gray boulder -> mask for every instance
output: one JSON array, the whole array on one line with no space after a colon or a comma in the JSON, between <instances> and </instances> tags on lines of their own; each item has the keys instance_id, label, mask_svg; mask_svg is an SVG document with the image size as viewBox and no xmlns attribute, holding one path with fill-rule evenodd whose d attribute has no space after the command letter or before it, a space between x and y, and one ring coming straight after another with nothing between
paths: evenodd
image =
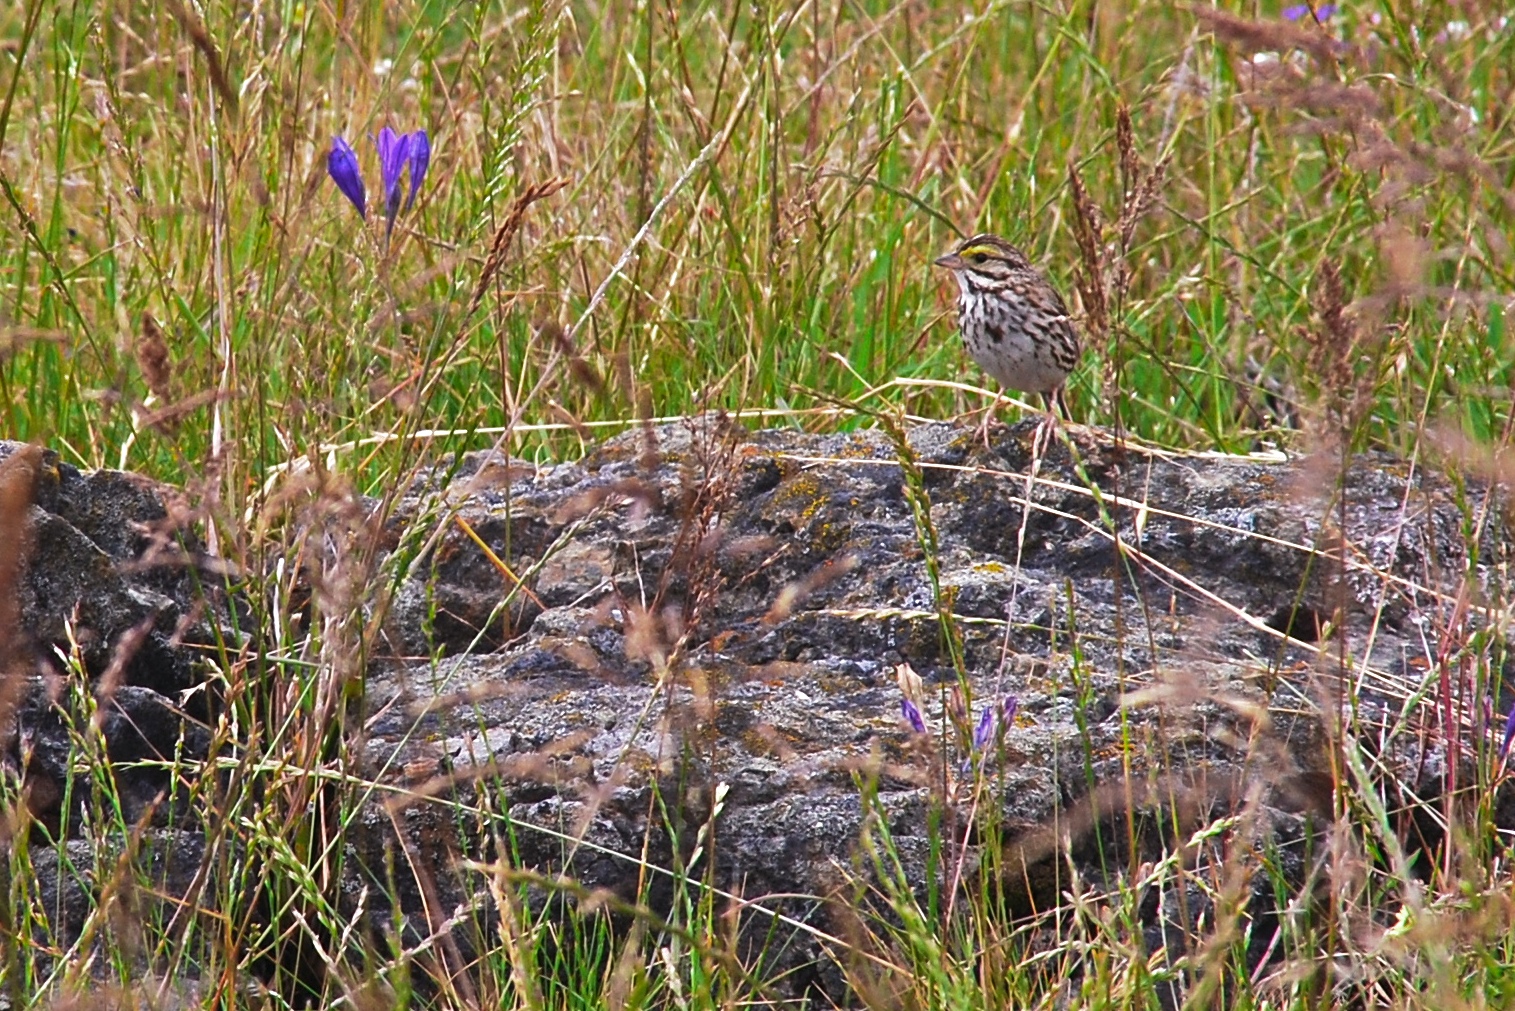
<instances>
[{"instance_id":1,"label":"gray boulder","mask_svg":"<svg viewBox=\"0 0 1515 1011\"><path fill-rule=\"evenodd\" d=\"M345 523L343 536L374 536L379 584L398 589L365 605L382 624L349 737L358 773L377 785L344 839L342 902L382 936L398 920L406 944L444 933L459 958L489 941L488 887L458 859L506 859L542 903L595 891L668 909L684 872L743 908L749 955L789 993L846 994L847 945L863 912L890 919L881 884L994 889L1012 916L1050 909L1073 881L1111 889L1221 815L1235 818L1228 835L1272 854L1271 878L1255 868L1242 906L1262 960L1277 915L1277 876L1300 886L1350 753L1374 774L1346 787L1374 792L1391 811L1434 800L1453 777L1468 783L1474 748L1495 736L1478 704L1459 748L1423 730L1441 642L1473 630L1511 537L1486 495L1388 457L1358 457L1343 476L1326 460L1164 453L1076 427L1033 462L1033 425L1000 430L987 448L967 428L935 423L900 433L747 432L716 416L613 438L576 463L539 466L480 452L423 473L389 513ZM174 492L124 473L74 471L41 452L1 445L0 460L23 451L32 489L24 516L29 560L16 593L26 647L41 665L14 712L40 816L63 824L73 711L47 664L71 635L98 690L109 759L204 756L215 699L197 657L252 627L227 586L229 566L206 557ZM1213 919L1205 897L1162 886L1143 908L1146 943L1177 956L1196 945ZM192 812L177 812L156 843L162 881L188 880L181 856L204 849ZM158 812L163 772L137 764L123 787L133 814ZM1437 825L1407 816L1396 822L1407 852L1439 845ZM948 837L952 882L932 859L932 824ZM908 692L927 731L912 730L901 702ZM1515 810L1501 794L1499 824Z\"/></svg>"},{"instance_id":2,"label":"gray boulder","mask_svg":"<svg viewBox=\"0 0 1515 1011\"><path fill-rule=\"evenodd\" d=\"M896 440L883 433L744 432L710 418L614 438L578 463L539 468L481 453L418 481L393 522L423 524L436 546L416 558L388 621L399 658L370 670L365 757L372 776L416 792L413 802L373 808L360 858L378 867L397 823L436 852L473 852L508 828L516 861L630 898L648 877L641 858L667 869L709 844L701 879L731 896L788 895L768 906L815 929L780 929L788 982L839 994L842 982L828 958L877 873L858 842L884 825L908 881L925 888L932 806L966 824L970 806L998 827L958 855L966 882L991 866L1010 910L1026 913L1053 905L1074 876L1108 885L1213 817L1237 813L1298 883L1307 839L1332 809L1334 756L1344 748L1369 748L1384 797L1436 796L1448 771L1444 747L1407 730L1426 680L1426 629L1449 620L1463 579L1476 602L1509 535L1496 519L1479 528L1476 566L1465 535L1484 495L1383 456L1355 459L1342 481L1326 461L1161 452L1079 429L1031 469L1032 425L1006 430L986 449L963 427L927 424ZM1153 905L1149 941L1180 953L1198 938L1157 910L1194 905L1171 901ZM900 667L919 675L926 734L913 733L901 717ZM467 908L480 883L436 867L448 910ZM1257 874L1248 917L1274 917L1274 883ZM1016 715L973 748L973 728L1012 699ZM464 528L485 538L498 562L482 553ZM1406 848L1437 842L1407 829Z\"/></svg>"}]
</instances>

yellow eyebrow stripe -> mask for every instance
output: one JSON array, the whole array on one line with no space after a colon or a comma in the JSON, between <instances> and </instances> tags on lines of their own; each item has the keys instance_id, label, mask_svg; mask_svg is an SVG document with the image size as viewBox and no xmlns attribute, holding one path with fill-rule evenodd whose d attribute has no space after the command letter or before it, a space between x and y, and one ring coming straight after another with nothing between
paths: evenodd
<instances>
[{"instance_id":1,"label":"yellow eyebrow stripe","mask_svg":"<svg viewBox=\"0 0 1515 1011\"><path fill-rule=\"evenodd\" d=\"M994 248L986 245L974 245L960 251L958 255L965 257L976 255L994 256L998 254Z\"/></svg>"}]
</instances>

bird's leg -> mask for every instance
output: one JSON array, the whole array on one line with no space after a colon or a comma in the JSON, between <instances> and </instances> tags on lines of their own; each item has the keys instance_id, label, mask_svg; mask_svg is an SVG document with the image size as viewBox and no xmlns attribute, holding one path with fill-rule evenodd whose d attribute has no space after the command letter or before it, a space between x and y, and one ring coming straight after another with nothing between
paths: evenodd
<instances>
[{"instance_id":1,"label":"bird's leg","mask_svg":"<svg viewBox=\"0 0 1515 1011\"><path fill-rule=\"evenodd\" d=\"M986 450L990 448L989 431L990 425L997 413L1004 392L997 389L993 400L984 410L983 418L976 434Z\"/></svg>"},{"instance_id":2,"label":"bird's leg","mask_svg":"<svg viewBox=\"0 0 1515 1011\"><path fill-rule=\"evenodd\" d=\"M1066 414L1062 388L1059 387L1049 392L1041 394L1045 411L1044 416L1039 424L1033 437L1032 450L1032 459L1039 459L1044 450L1049 446L1058 424L1059 415Z\"/></svg>"}]
</instances>

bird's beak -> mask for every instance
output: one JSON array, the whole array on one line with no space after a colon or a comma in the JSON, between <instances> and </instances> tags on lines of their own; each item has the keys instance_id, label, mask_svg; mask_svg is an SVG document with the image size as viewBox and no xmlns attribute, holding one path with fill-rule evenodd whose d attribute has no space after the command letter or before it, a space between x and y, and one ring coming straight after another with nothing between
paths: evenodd
<instances>
[{"instance_id":1,"label":"bird's beak","mask_svg":"<svg viewBox=\"0 0 1515 1011\"><path fill-rule=\"evenodd\" d=\"M953 252L939 257L933 261L935 265L950 269L959 269L962 265L962 258Z\"/></svg>"}]
</instances>

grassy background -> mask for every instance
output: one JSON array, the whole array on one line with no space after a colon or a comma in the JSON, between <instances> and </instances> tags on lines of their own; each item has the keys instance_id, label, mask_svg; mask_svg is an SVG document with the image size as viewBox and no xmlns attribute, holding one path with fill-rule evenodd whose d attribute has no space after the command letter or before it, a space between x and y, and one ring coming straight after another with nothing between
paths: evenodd
<instances>
[{"instance_id":1,"label":"grassy background","mask_svg":"<svg viewBox=\"0 0 1515 1011\"><path fill-rule=\"evenodd\" d=\"M1218 46L1206 19L1166 5L874 4L576 6L216 4L170 13L139 4L33 3L0 12L5 82L0 318L8 350L0 374L6 436L48 441L81 465L123 465L183 481L219 452L236 488L258 487L266 469L332 444L370 443L338 454L340 468L377 487L415 454L407 433L633 418L640 400L661 416L714 407L808 410L902 378L988 382L964 360L952 331L952 283L929 263L960 231L997 230L1025 247L1081 311L1076 275L1094 273L1077 245L1068 165L1077 165L1106 221L1097 249L1105 274L1128 271L1108 328L1087 334L1090 352L1071 385L1074 416L1167 443L1239 449L1293 439L1319 378L1306 366L1316 277L1326 259L1338 263L1371 351L1374 437L1403 451L1426 421L1446 414L1488 436L1509 418L1503 310L1510 282L1512 32L1493 6L1349 6L1319 26L1261 7L1240 12L1340 50L1307 58L1291 35ZM377 188L373 134L383 125L430 131L434 162L419 202L386 249L377 215L362 223L324 175L331 136L347 136ZM1155 205L1122 239L1116 227L1125 194L1116 122L1130 108L1135 156L1167 167ZM542 322L572 327L656 206L661 209L599 306L573 333L574 349L611 381L601 390L571 378ZM561 176L569 185L529 211L475 312L467 312L493 234L522 188ZM981 398L952 388L895 385L875 394L932 417L979 405ZM145 313L162 325L172 382L153 399L136 359ZM171 433L142 429L144 409L215 393ZM516 431L515 448L572 455L577 438ZM428 452L490 443L492 434L438 438Z\"/></svg>"},{"instance_id":2,"label":"grassy background","mask_svg":"<svg viewBox=\"0 0 1515 1011\"><path fill-rule=\"evenodd\" d=\"M828 0L767 4L168 3L19 1L0 13L0 436L45 442L81 466L122 466L205 489L225 544L254 555L237 517L258 516L282 473L317 460L369 492L394 487L424 459L505 439L524 455L575 456L591 426L718 408L770 411L762 424L865 425L850 402L939 418L985 402L952 330L953 283L929 263L961 233L993 229L1023 246L1086 317L1087 356L1069 387L1073 417L1174 446L1245 450L1268 444L1307 448L1332 437L1413 454L1438 424L1503 447L1513 411L1505 318L1515 278L1510 222L1515 219L1515 28L1494 3L1348 4L1325 19L1283 20L1277 7L1184 8L1152 4ZM711 971L684 940L718 934L711 914L691 898L689 931L617 948L594 920L554 975L631 1004L723 1003L735 991L637 961L668 956ZM373 135L384 125L430 132L433 164L418 203L386 243L381 220L361 221L324 174L332 136L354 143L377 205ZM1004 937L934 933L902 913L903 925L880 925L921 968L923 1005L986 1006L1054 1001L1035 975L979 976L980 957ZM1499 994L1513 958L1497 944L1423 958L1447 993ZM1058 949L1112 1005L1145 1006L1148 980L1136 959L1082 960L1099 929ZM247 783L255 837L310 798L269 799ZM500 985L528 1005L577 1006L578 994ZM566 184L508 225L524 191L557 178ZM254 961L263 941L218 950L230 973ZM321 678L322 645L284 643ZM1391 992L1410 1003L1426 977L1406 971ZM538 955L498 952L501 980Z\"/></svg>"}]
</instances>

